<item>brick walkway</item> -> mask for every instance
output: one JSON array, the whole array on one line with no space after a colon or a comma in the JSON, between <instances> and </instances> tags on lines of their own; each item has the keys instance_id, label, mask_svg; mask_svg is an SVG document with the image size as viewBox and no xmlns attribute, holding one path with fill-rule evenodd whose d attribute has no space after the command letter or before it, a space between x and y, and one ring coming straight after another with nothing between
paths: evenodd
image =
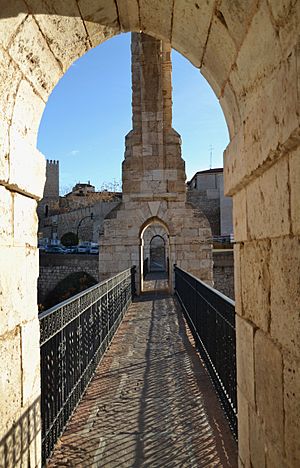
<instances>
[{"instance_id":1,"label":"brick walkway","mask_svg":"<svg viewBox=\"0 0 300 468\"><path fill-rule=\"evenodd\" d=\"M148 294L132 304L85 394L83 399L70 421L64 434L57 445L48 467L150 467L176 468L183 467L237 467L237 454L236 447L207 373L193 346L193 341L184 321L179 305L173 297L161 294L156 296Z\"/></svg>"}]
</instances>

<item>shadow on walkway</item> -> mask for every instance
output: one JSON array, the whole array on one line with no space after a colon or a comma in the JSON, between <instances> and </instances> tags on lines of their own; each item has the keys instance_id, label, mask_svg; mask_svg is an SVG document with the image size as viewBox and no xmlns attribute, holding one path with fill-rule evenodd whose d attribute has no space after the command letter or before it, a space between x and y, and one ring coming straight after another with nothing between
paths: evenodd
<instances>
[{"instance_id":1,"label":"shadow on walkway","mask_svg":"<svg viewBox=\"0 0 300 468\"><path fill-rule=\"evenodd\" d=\"M180 308L174 297L158 292L154 294L147 294L132 304L82 400L69 423L67 429L57 445L48 467L152 467L237 467L237 448L206 370L194 348L192 338L188 330Z\"/></svg>"}]
</instances>

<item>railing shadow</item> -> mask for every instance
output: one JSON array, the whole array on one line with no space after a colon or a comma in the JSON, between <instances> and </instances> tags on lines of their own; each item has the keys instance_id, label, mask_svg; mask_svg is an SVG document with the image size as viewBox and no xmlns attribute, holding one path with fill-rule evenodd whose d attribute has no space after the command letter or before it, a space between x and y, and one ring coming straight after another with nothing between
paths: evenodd
<instances>
[{"instance_id":1,"label":"railing shadow","mask_svg":"<svg viewBox=\"0 0 300 468\"><path fill-rule=\"evenodd\" d=\"M41 456L40 431L41 433L40 414L40 400L38 397L18 420L14 423L12 427L0 441L0 468L14 468L18 466L26 466L35 467L39 465Z\"/></svg>"}]
</instances>

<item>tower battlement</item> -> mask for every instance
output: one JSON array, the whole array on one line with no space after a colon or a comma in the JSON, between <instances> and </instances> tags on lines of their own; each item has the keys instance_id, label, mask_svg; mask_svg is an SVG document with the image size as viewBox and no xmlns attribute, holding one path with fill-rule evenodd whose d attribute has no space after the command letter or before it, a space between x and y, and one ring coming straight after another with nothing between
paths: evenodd
<instances>
[{"instance_id":1,"label":"tower battlement","mask_svg":"<svg viewBox=\"0 0 300 468\"><path fill-rule=\"evenodd\" d=\"M59 161L57 160L47 160L46 165L46 181L44 191L44 198L58 198L59 196Z\"/></svg>"}]
</instances>

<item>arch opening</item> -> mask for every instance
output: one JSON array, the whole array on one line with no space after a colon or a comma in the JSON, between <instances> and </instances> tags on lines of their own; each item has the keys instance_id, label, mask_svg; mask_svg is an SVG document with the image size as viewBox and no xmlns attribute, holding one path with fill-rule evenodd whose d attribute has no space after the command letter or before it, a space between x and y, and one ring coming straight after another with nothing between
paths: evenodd
<instances>
[{"instance_id":1,"label":"arch opening","mask_svg":"<svg viewBox=\"0 0 300 468\"><path fill-rule=\"evenodd\" d=\"M152 220L146 222L140 233L140 292L159 291L170 291L170 273L169 269L170 264L169 260L170 254L169 230L165 223L157 218L153 218Z\"/></svg>"}]
</instances>

